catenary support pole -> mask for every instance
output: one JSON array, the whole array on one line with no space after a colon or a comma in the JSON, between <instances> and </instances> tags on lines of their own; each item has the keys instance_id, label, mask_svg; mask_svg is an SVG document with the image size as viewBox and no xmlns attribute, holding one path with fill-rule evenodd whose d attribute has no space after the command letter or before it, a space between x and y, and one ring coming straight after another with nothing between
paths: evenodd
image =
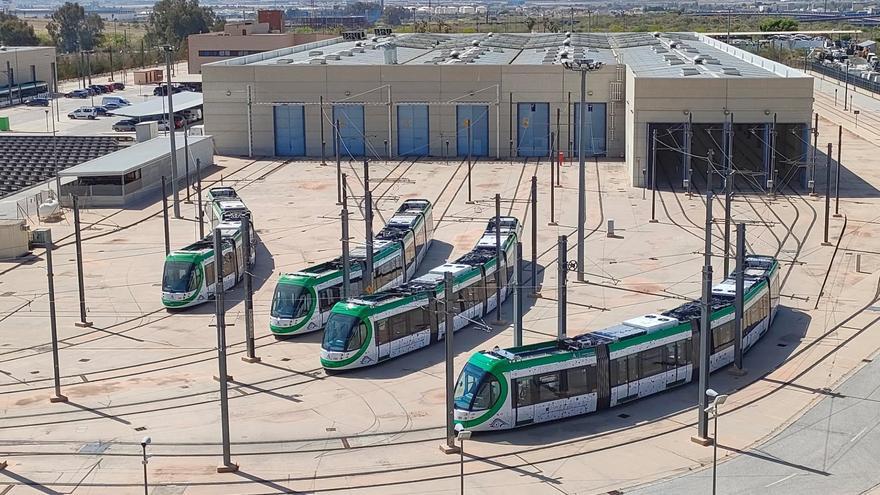
<instances>
[{"instance_id":1,"label":"catenary support pole","mask_svg":"<svg viewBox=\"0 0 880 495\"><path fill-rule=\"evenodd\" d=\"M54 248L50 229L44 229L44 242L43 246L46 250L46 255L49 308L50 328L52 347L53 371L54 395L50 397L50 402L66 402L68 398L61 393L60 372L60 363L58 343L56 307L55 302L54 275L52 257L52 252Z\"/></svg>"},{"instance_id":2,"label":"catenary support pole","mask_svg":"<svg viewBox=\"0 0 880 495\"><path fill-rule=\"evenodd\" d=\"M843 130L842 125L839 125L838 136L837 159L835 178L835 211L834 216L839 217L841 216L839 212L840 186L842 142L842 132Z\"/></svg>"},{"instance_id":3,"label":"catenary support pole","mask_svg":"<svg viewBox=\"0 0 880 495\"><path fill-rule=\"evenodd\" d=\"M323 95L319 95L320 126L321 153L321 165L326 165L326 145L324 125L324 110Z\"/></svg>"},{"instance_id":4,"label":"catenary support pole","mask_svg":"<svg viewBox=\"0 0 880 495\"><path fill-rule=\"evenodd\" d=\"M165 251L166 257L170 252L170 243L169 222L168 205L166 185L166 176L161 176L161 188L163 211L164 243L165 241Z\"/></svg>"},{"instance_id":5,"label":"catenary support pole","mask_svg":"<svg viewBox=\"0 0 880 495\"><path fill-rule=\"evenodd\" d=\"M734 328L735 332L734 339L734 370L741 373L743 369L742 357L743 357L742 343L743 333L743 310L744 288L745 248L745 223L738 223L736 226L736 242L735 305Z\"/></svg>"},{"instance_id":6,"label":"catenary support pole","mask_svg":"<svg viewBox=\"0 0 880 495\"><path fill-rule=\"evenodd\" d=\"M651 216L650 223L657 223L656 214L656 174L657 152L658 141L657 136L657 129L655 128L652 133L652 153L651 176L651 188L652 192L651 203Z\"/></svg>"},{"instance_id":7,"label":"catenary support pole","mask_svg":"<svg viewBox=\"0 0 880 495\"><path fill-rule=\"evenodd\" d=\"M556 159L555 152L551 152L550 171L550 220L549 225L556 225L555 216L555 207L556 169Z\"/></svg>"},{"instance_id":8,"label":"catenary support pole","mask_svg":"<svg viewBox=\"0 0 880 495\"><path fill-rule=\"evenodd\" d=\"M562 340L566 338L567 332L567 274L568 270L567 263L567 237L561 234L558 238L558 274L557 315L557 339Z\"/></svg>"},{"instance_id":9,"label":"catenary support pole","mask_svg":"<svg viewBox=\"0 0 880 495\"><path fill-rule=\"evenodd\" d=\"M730 251L731 220L731 215L732 197L734 188L735 174L735 170L728 169L725 179L725 213L724 236L724 250L723 271L722 275L726 277L730 273L729 269Z\"/></svg>"},{"instance_id":10,"label":"catenary support pole","mask_svg":"<svg viewBox=\"0 0 880 495\"><path fill-rule=\"evenodd\" d=\"M712 213L712 186L707 184L706 201L706 218L704 235L705 239L704 254L704 265L702 271L702 288L700 334L699 339L699 358L698 419L698 432L695 440L706 445L710 442L708 435L707 397L705 392L708 388L709 360L709 349L711 321L711 294L712 274L711 255L712 241L711 232L713 220ZM713 150L709 149L707 158L710 171L713 166Z\"/></svg>"},{"instance_id":11,"label":"catenary support pole","mask_svg":"<svg viewBox=\"0 0 880 495\"><path fill-rule=\"evenodd\" d=\"M531 210L532 214L531 223L532 230L531 243L531 277L532 295L537 294L539 290L537 280L537 241L538 231L537 216L538 218L537 201L538 192L537 185L537 177L532 175L531 184Z\"/></svg>"},{"instance_id":12,"label":"catenary support pole","mask_svg":"<svg viewBox=\"0 0 880 495\"><path fill-rule=\"evenodd\" d=\"M471 122L467 120L467 139L468 143L467 166L467 189L468 195L467 204L473 204L472 195L472 131Z\"/></svg>"},{"instance_id":13,"label":"catenary support pole","mask_svg":"<svg viewBox=\"0 0 880 495\"><path fill-rule=\"evenodd\" d=\"M199 239L205 239L204 226L204 206L202 200L202 184L201 179L200 158L196 158L196 170L197 192L199 233Z\"/></svg>"},{"instance_id":14,"label":"catenary support pole","mask_svg":"<svg viewBox=\"0 0 880 495\"><path fill-rule=\"evenodd\" d=\"M777 129L777 114L774 113L771 130L770 163L771 185L769 193L770 193L772 199L775 199L776 192L778 185L776 182L777 178L776 163Z\"/></svg>"},{"instance_id":15,"label":"catenary support pole","mask_svg":"<svg viewBox=\"0 0 880 495\"><path fill-rule=\"evenodd\" d=\"M351 280L349 242L350 242L349 229L349 223L347 203L347 175L343 173L342 178L343 191L342 200L341 220L342 224L342 236L341 240L342 246L343 278L342 295L344 300L352 296L350 292L350 284Z\"/></svg>"},{"instance_id":16,"label":"catenary support pole","mask_svg":"<svg viewBox=\"0 0 880 495\"><path fill-rule=\"evenodd\" d=\"M218 380L220 385L221 430L222 452L222 463L217 467L217 472L237 472L238 466L231 461L227 382L228 378L226 352L225 315L223 254L222 249L222 234L220 228L214 228L213 233L213 246L215 266L215 324L217 332L218 366Z\"/></svg>"},{"instance_id":17,"label":"catenary support pole","mask_svg":"<svg viewBox=\"0 0 880 495\"><path fill-rule=\"evenodd\" d=\"M496 269L495 273L496 293L496 316L495 323L499 324L503 323L501 316L501 304L502 285L501 270L505 269L502 265L502 261L501 238L500 234L501 228L500 201L500 194L496 193L495 196L495 247Z\"/></svg>"},{"instance_id":18,"label":"catenary support pole","mask_svg":"<svg viewBox=\"0 0 880 495\"><path fill-rule=\"evenodd\" d=\"M173 213L175 218L180 219L181 217L179 202L179 198L177 152L175 137L176 133L173 105L172 75L171 68L172 67L171 56L173 49L172 45L164 45L163 48L165 56L167 85L166 83L167 103L167 120L169 132L171 163L171 182Z\"/></svg>"},{"instance_id":19,"label":"catenary support pole","mask_svg":"<svg viewBox=\"0 0 880 495\"><path fill-rule=\"evenodd\" d=\"M372 197L369 174L369 160L364 160L364 194L366 245L366 270L362 277L364 282L365 292L370 293L379 288L371 286L373 282L374 260L373 237L373 208Z\"/></svg>"},{"instance_id":20,"label":"catenary support pole","mask_svg":"<svg viewBox=\"0 0 880 495\"><path fill-rule=\"evenodd\" d=\"M183 134L184 142L184 150L185 172L186 198L186 203L191 203L190 188L190 177L189 160L188 137L188 123L185 116L184 121L184 130Z\"/></svg>"},{"instance_id":21,"label":"catenary support pole","mask_svg":"<svg viewBox=\"0 0 880 495\"><path fill-rule=\"evenodd\" d=\"M336 163L337 189L337 204L341 204L342 200L342 186L341 179L342 175L341 166L341 160L340 156L341 152L340 148L339 121L337 118L333 131L334 147Z\"/></svg>"},{"instance_id":22,"label":"catenary support pole","mask_svg":"<svg viewBox=\"0 0 880 495\"><path fill-rule=\"evenodd\" d=\"M817 158L818 148L818 126L819 114L815 113L814 123L812 131L813 137L813 146L811 152L811 158L809 170L809 178L808 182L809 186L809 193L812 197L816 195L815 183L816 177Z\"/></svg>"},{"instance_id":23,"label":"catenary support pole","mask_svg":"<svg viewBox=\"0 0 880 495\"><path fill-rule=\"evenodd\" d=\"M246 341L246 355L241 358L243 362L256 363L262 361L255 354L254 319L253 292L253 276L252 271L256 264L251 262L252 255L255 260L255 253L252 252L254 248L255 240L251 238L252 226L250 211L242 216L241 222L244 263L245 270L244 275L245 297L245 319Z\"/></svg>"},{"instance_id":24,"label":"catenary support pole","mask_svg":"<svg viewBox=\"0 0 880 495\"><path fill-rule=\"evenodd\" d=\"M833 147L832 143L827 143L826 166L826 174L825 178L826 180L825 203L824 226L824 238L823 245L828 246L832 244L829 242L830 212L831 182L831 166Z\"/></svg>"},{"instance_id":25,"label":"catenary support pole","mask_svg":"<svg viewBox=\"0 0 880 495\"><path fill-rule=\"evenodd\" d=\"M454 335L454 305L453 277L452 273L447 271L444 276L443 320L445 324L444 338L446 346L445 367L446 389L446 444L442 447L446 453L458 452L458 448L455 444L454 417Z\"/></svg>"},{"instance_id":26,"label":"catenary support pole","mask_svg":"<svg viewBox=\"0 0 880 495\"><path fill-rule=\"evenodd\" d=\"M586 192L586 172L584 138L584 123L586 119L586 71L582 69L581 74L580 89L579 116L576 124L579 128L577 130L578 139L577 140L579 164L578 179L577 229L578 233L577 258L577 279L580 283L585 281L584 271L586 207L586 202L585 198Z\"/></svg>"},{"instance_id":27,"label":"catenary support pole","mask_svg":"<svg viewBox=\"0 0 880 495\"><path fill-rule=\"evenodd\" d=\"M72 195L72 203L74 214L75 242L77 265L78 291L79 299L80 321L74 324L78 327L91 327L92 323L87 321L84 282L83 266L82 243L80 215L77 195Z\"/></svg>"},{"instance_id":28,"label":"catenary support pole","mask_svg":"<svg viewBox=\"0 0 880 495\"><path fill-rule=\"evenodd\" d=\"M518 241L516 244L515 264L516 262L515 275L516 279L513 288L515 317L514 315L514 347L522 346L523 328L523 277L522 243Z\"/></svg>"}]
</instances>

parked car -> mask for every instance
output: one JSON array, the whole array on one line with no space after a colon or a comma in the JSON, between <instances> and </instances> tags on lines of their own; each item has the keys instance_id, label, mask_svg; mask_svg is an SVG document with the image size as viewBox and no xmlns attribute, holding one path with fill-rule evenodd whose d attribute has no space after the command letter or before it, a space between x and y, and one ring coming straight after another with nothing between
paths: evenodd
<instances>
[{"instance_id":1,"label":"parked car","mask_svg":"<svg viewBox=\"0 0 880 495\"><path fill-rule=\"evenodd\" d=\"M107 84L101 85L102 86L105 88L107 93L114 92L116 88L114 86L112 83Z\"/></svg>"},{"instance_id":2,"label":"parked car","mask_svg":"<svg viewBox=\"0 0 880 495\"><path fill-rule=\"evenodd\" d=\"M95 84L89 86L94 92L94 94L102 94L107 92L106 86Z\"/></svg>"},{"instance_id":3,"label":"parked car","mask_svg":"<svg viewBox=\"0 0 880 495\"><path fill-rule=\"evenodd\" d=\"M69 119L85 119L94 120L98 114L95 108L91 107L81 107L68 114Z\"/></svg>"},{"instance_id":4,"label":"parked car","mask_svg":"<svg viewBox=\"0 0 880 495\"><path fill-rule=\"evenodd\" d=\"M44 97L34 97L26 100L25 105L28 106L41 106L45 107L49 106L49 99Z\"/></svg>"},{"instance_id":5,"label":"parked car","mask_svg":"<svg viewBox=\"0 0 880 495\"><path fill-rule=\"evenodd\" d=\"M185 119L179 115L175 115L174 118L175 125L175 129L179 129L183 128ZM158 122L158 130L163 131L170 131L167 123L167 118Z\"/></svg>"},{"instance_id":6,"label":"parked car","mask_svg":"<svg viewBox=\"0 0 880 495\"><path fill-rule=\"evenodd\" d=\"M113 130L119 132L133 132L137 129L135 128L137 121L129 119L126 119L116 122L112 127Z\"/></svg>"},{"instance_id":7,"label":"parked car","mask_svg":"<svg viewBox=\"0 0 880 495\"><path fill-rule=\"evenodd\" d=\"M161 84L154 89L153 94L155 96L167 96L167 84ZM185 90L179 86L172 85L172 93L178 93Z\"/></svg>"},{"instance_id":8,"label":"parked car","mask_svg":"<svg viewBox=\"0 0 880 495\"><path fill-rule=\"evenodd\" d=\"M76 89L65 94L66 99L67 98L86 98L90 95L89 91L88 91L84 89Z\"/></svg>"},{"instance_id":9,"label":"parked car","mask_svg":"<svg viewBox=\"0 0 880 495\"><path fill-rule=\"evenodd\" d=\"M125 85L123 83L119 82L115 82L111 84L113 85L113 87L117 90L123 90L125 89Z\"/></svg>"},{"instance_id":10,"label":"parked car","mask_svg":"<svg viewBox=\"0 0 880 495\"><path fill-rule=\"evenodd\" d=\"M98 116L111 116L113 115L106 107L102 106L97 106L93 107L95 111Z\"/></svg>"},{"instance_id":11,"label":"parked car","mask_svg":"<svg viewBox=\"0 0 880 495\"><path fill-rule=\"evenodd\" d=\"M103 97L101 103L102 106L109 108L109 105L114 104L118 108L130 105L129 101L123 98L119 97L110 96L108 97Z\"/></svg>"},{"instance_id":12,"label":"parked car","mask_svg":"<svg viewBox=\"0 0 880 495\"><path fill-rule=\"evenodd\" d=\"M202 111L198 109L188 109L181 112L181 113L186 120L188 124L196 122L202 119Z\"/></svg>"}]
</instances>

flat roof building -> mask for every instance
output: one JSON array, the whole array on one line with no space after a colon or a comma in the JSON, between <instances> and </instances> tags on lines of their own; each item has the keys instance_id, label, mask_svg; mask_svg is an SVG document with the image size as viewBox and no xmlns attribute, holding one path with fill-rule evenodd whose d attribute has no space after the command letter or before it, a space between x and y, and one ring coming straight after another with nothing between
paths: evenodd
<instances>
[{"instance_id":1,"label":"flat roof building","mask_svg":"<svg viewBox=\"0 0 880 495\"><path fill-rule=\"evenodd\" d=\"M0 107L9 106L21 103L29 98L55 90L55 47L14 47L0 46L0 75Z\"/></svg>"},{"instance_id":2,"label":"flat roof building","mask_svg":"<svg viewBox=\"0 0 880 495\"><path fill-rule=\"evenodd\" d=\"M206 131L216 137L219 153L317 157L334 155L334 126L337 121L342 156L454 156L548 158L552 149L574 158L578 153L578 128L583 130L585 155L626 159L634 185L650 184L653 157L656 153L658 173L681 184L697 172L705 178L711 149L714 169L730 154L737 167L763 185L776 173L787 181L806 179L804 168L812 109L813 77L697 33L447 34L388 35L378 32L374 37L352 32L343 37L207 64L202 68ZM604 64L586 75L585 121L579 125L580 75L576 61L587 59Z\"/></svg>"}]
</instances>

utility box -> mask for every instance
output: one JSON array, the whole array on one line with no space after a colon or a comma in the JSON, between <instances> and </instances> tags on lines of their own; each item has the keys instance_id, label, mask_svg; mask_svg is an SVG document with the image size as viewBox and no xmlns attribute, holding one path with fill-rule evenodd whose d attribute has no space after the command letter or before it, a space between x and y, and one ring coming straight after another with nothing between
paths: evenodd
<instances>
[{"instance_id":1,"label":"utility box","mask_svg":"<svg viewBox=\"0 0 880 495\"><path fill-rule=\"evenodd\" d=\"M29 230L24 220L0 220L0 259L14 258L23 256L29 252L29 243L30 239Z\"/></svg>"},{"instance_id":2,"label":"utility box","mask_svg":"<svg viewBox=\"0 0 880 495\"><path fill-rule=\"evenodd\" d=\"M140 143L148 141L158 136L158 123L155 121L148 121L135 124L136 138L137 142Z\"/></svg>"},{"instance_id":3,"label":"utility box","mask_svg":"<svg viewBox=\"0 0 880 495\"><path fill-rule=\"evenodd\" d=\"M0 116L0 131L9 131L10 129L10 124L9 117L7 116Z\"/></svg>"}]
</instances>

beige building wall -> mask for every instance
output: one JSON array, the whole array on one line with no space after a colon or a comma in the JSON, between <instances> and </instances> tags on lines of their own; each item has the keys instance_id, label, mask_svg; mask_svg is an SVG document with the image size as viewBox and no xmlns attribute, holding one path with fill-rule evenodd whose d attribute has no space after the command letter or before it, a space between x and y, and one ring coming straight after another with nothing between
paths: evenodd
<instances>
[{"instance_id":1,"label":"beige building wall","mask_svg":"<svg viewBox=\"0 0 880 495\"><path fill-rule=\"evenodd\" d=\"M244 24L228 25L225 33L212 33L189 35L188 40L188 67L189 73L201 73L201 68L203 64L227 59L254 53L258 53L334 37L333 35L320 34L268 33L268 23L252 24ZM249 34L243 35L236 31L236 26L244 30ZM255 29L254 26L264 26L265 29Z\"/></svg>"},{"instance_id":2,"label":"beige building wall","mask_svg":"<svg viewBox=\"0 0 880 495\"><path fill-rule=\"evenodd\" d=\"M22 256L28 252L29 240L29 231L24 220L0 220L0 259L8 259Z\"/></svg>"},{"instance_id":3,"label":"beige building wall","mask_svg":"<svg viewBox=\"0 0 880 495\"><path fill-rule=\"evenodd\" d=\"M8 67L12 69L15 84L27 83L35 80L48 82L50 91L53 90L55 55L55 47L6 47L5 51L0 49L0 71L6 71ZM6 86L9 82L5 72L0 78L0 86Z\"/></svg>"}]
</instances>

